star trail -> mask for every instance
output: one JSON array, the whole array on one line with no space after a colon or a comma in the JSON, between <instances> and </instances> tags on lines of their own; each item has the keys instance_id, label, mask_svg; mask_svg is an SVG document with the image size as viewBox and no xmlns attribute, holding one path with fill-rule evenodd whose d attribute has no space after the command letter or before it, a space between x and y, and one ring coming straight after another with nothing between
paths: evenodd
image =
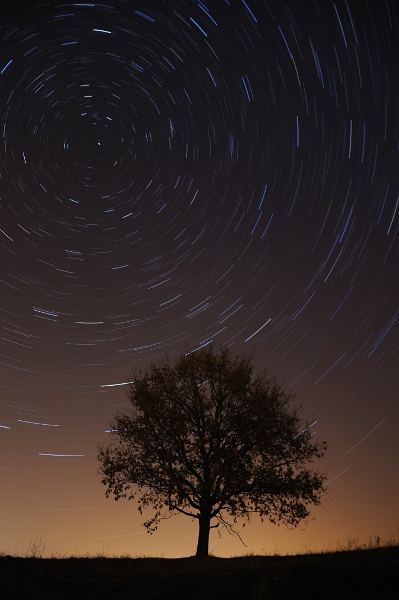
<instances>
[{"instance_id":1,"label":"star trail","mask_svg":"<svg viewBox=\"0 0 399 600\"><path fill-rule=\"evenodd\" d=\"M107 500L97 474L96 444L107 439L111 416L126 405L124 389L132 368L143 369L166 354L173 356L214 343L254 354L256 367L269 369L295 390L306 414L316 414L318 436L330 445L321 468L329 475L326 502L307 529L290 532L254 521L244 536L248 549L229 535L211 538L210 549L223 557L244 552L294 552L376 534L386 539L398 530L399 483L397 465L399 354L399 47L398 14L393 1L267 0L112 0L108 3L7 2L0 15L0 321L0 414L2 550L21 552L37 537L61 552L98 551L171 556L190 555L195 524L184 518L165 522L155 536L139 536L141 519L133 503Z\"/></svg>"}]
</instances>

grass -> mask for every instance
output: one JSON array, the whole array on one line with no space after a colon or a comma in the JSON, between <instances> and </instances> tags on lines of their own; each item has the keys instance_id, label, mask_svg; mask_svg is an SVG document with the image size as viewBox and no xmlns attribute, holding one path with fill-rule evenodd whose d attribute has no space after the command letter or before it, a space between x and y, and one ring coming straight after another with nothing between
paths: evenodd
<instances>
[{"instance_id":1,"label":"grass","mask_svg":"<svg viewBox=\"0 0 399 600\"><path fill-rule=\"evenodd\" d=\"M349 539L346 547L333 552L311 553L293 556L255 556L251 555L229 558L219 558L212 556L204 560L192 558L173 559L141 557L136 558L95 556L39 558L45 548L40 538L30 545L29 552L23 557L0 555L0 572L1 590L4 598L30 600L96 599L175 600L259 600L285 600L292 597L296 600L334 600L390 599L395 597L399 588L399 543L392 538L383 544L381 538L376 537L367 544L361 546L353 539Z\"/></svg>"}]
</instances>

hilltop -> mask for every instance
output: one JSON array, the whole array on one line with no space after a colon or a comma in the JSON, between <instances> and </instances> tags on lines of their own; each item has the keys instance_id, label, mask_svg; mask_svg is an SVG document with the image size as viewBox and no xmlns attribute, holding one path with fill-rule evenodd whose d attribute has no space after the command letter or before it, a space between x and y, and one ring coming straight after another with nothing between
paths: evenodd
<instances>
[{"instance_id":1,"label":"hilltop","mask_svg":"<svg viewBox=\"0 0 399 600\"><path fill-rule=\"evenodd\" d=\"M154 558L112 558L98 557L70 558L0 557L0 572L2 593L6 598L23 600L118 599L133 598L137 600L242 600L261 599L285 600L292 597L296 600L337 600L393 599L399 588L399 545L388 547L291 556L248 556L232 558L219 558L211 556L207 559L185 558L176 559Z\"/></svg>"}]
</instances>

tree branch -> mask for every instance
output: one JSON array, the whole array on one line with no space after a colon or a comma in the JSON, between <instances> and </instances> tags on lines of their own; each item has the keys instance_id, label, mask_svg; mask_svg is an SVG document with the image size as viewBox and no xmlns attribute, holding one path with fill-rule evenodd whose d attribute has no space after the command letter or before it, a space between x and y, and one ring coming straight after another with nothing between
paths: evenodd
<instances>
[{"instance_id":1,"label":"tree branch","mask_svg":"<svg viewBox=\"0 0 399 600\"><path fill-rule=\"evenodd\" d=\"M240 535L239 534L233 527L229 522L225 521L221 515L222 514L218 514L216 517L223 525L227 530L230 535L232 535L232 534L236 535L244 546L247 547L247 546L243 541Z\"/></svg>"}]
</instances>

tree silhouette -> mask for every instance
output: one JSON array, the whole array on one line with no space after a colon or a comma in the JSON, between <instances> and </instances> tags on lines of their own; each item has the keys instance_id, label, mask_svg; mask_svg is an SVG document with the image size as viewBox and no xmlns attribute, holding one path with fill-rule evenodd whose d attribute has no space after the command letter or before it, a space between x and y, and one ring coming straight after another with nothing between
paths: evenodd
<instances>
[{"instance_id":1,"label":"tree silhouette","mask_svg":"<svg viewBox=\"0 0 399 600\"><path fill-rule=\"evenodd\" d=\"M294 395L266 372L255 374L252 359L245 355L232 355L228 348L218 351L213 346L182 355L173 364L167 357L144 372L134 372L127 392L132 408L125 414L117 413L111 425L111 445L98 447L102 483L107 486L106 496L114 495L115 499L137 497L140 514L148 507L154 508L153 516L143 523L149 533L156 530L160 519L180 513L199 520L199 532L196 557L208 556L210 528L222 524L235 533L232 525L240 518L250 519L252 513L258 513L261 518L294 526L309 516L309 506L320 504L325 476L309 468L309 463L323 455L325 443L314 442L310 420L301 423L300 410L292 405Z\"/></svg>"}]
</instances>

